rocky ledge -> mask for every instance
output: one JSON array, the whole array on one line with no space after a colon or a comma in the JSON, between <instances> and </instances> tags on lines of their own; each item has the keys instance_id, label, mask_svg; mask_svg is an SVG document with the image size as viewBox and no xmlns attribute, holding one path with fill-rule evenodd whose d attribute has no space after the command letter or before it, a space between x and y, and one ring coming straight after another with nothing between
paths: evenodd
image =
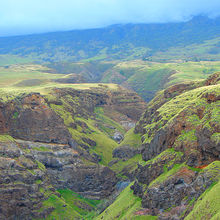
<instances>
[{"instance_id":1,"label":"rocky ledge","mask_svg":"<svg viewBox=\"0 0 220 220\"><path fill-rule=\"evenodd\" d=\"M220 86L219 82L220 76L220 72L211 76L206 81L176 85L160 92L149 104L146 111L134 130L142 133L142 157L145 162L138 166L135 172L136 179L135 183L131 187L136 195L141 198L143 207L142 214L159 216L159 219L184 219L192 210L198 199L206 190L210 190L214 184L218 183L220 179L220 143L219 139L220 127L219 113L220 105ZM213 217L216 213L215 210L209 217Z\"/></svg>"},{"instance_id":2,"label":"rocky ledge","mask_svg":"<svg viewBox=\"0 0 220 220\"><path fill-rule=\"evenodd\" d=\"M47 95L42 95L39 93L19 93L11 97L6 94L6 101L0 101L0 190L1 194L0 203L0 219L19 219L46 218L49 214L53 212L56 206L44 206L45 202L55 197L57 200L61 196L58 191L64 189L68 189L88 199L99 200L108 197L114 191L117 180L116 175L111 169L104 165L105 163L101 153L105 151L104 147L97 142L103 137L110 142L113 147L117 145L110 133L118 133L116 126L124 132L130 124L134 124L145 108L145 103L134 93L120 88L113 90L101 86L101 88L94 88L87 90L76 90L69 88L61 88L49 89ZM104 134L99 128L104 123L97 116L96 109L101 109L100 117L104 117L106 120L104 127L111 131L109 134ZM96 147L103 148L101 151L95 151ZM82 201L80 201L77 206L81 207ZM138 107L132 111L134 105ZM106 114L101 112L105 109ZM111 115L111 110L115 113ZM67 207L64 203L63 208ZM126 124L123 129L123 123ZM94 134L98 134L97 138Z\"/></svg>"}]
</instances>

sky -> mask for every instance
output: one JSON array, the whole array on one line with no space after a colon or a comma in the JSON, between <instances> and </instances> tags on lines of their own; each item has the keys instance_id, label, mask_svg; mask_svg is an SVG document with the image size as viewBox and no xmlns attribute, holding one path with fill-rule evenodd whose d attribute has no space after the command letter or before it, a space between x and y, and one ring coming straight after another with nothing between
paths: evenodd
<instances>
[{"instance_id":1,"label":"sky","mask_svg":"<svg viewBox=\"0 0 220 220\"><path fill-rule=\"evenodd\" d=\"M5 36L27 34L48 32L78 29L82 29L102 27L114 24L137 23L160 23L185 21L197 15L207 15L211 17L215 17L220 15L220 0L1 0L0 15L0 36Z\"/></svg>"}]
</instances>

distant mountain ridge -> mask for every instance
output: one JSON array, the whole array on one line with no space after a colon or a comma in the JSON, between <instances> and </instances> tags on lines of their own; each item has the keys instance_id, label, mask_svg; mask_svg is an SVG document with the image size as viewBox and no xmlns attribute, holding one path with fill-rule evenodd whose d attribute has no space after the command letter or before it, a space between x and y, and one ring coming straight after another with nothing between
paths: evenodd
<instances>
[{"instance_id":1,"label":"distant mountain ridge","mask_svg":"<svg viewBox=\"0 0 220 220\"><path fill-rule=\"evenodd\" d=\"M166 53L175 48L184 48L193 45L194 47L208 42L207 56L205 58L210 59L220 59L219 53L220 51L220 17L213 19L203 16L198 16L189 21L177 23L153 24L136 24L114 25L104 28L58 32L20 36L4 37L0 37L0 54L9 54L27 57L31 60L36 60L46 62L56 61L103 60L126 59L148 59L152 57L161 55L160 53ZM200 57L199 49L195 47L196 55L189 55L188 50L184 51L183 57ZM204 50L203 52L203 58L204 60ZM192 50L190 53L193 54Z\"/></svg>"}]
</instances>

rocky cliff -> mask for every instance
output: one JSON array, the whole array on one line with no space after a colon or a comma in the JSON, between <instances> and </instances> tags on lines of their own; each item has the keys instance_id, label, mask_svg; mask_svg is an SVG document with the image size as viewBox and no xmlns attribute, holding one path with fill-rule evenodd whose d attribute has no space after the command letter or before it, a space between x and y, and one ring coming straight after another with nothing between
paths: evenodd
<instances>
[{"instance_id":1,"label":"rocky cliff","mask_svg":"<svg viewBox=\"0 0 220 220\"><path fill-rule=\"evenodd\" d=\"M116 201L103 212L97 219L109 219L113 218L128 219L161 219L166 220L175 219L218 219L220 215L220 198L218 193L220 180L220 141L219 137L220 127L220 73L216 73L204 81L190 82L172 86L158 93L156 97L149 103L144 114L136 125L134 132L141 135L142 145L140 151L143 161L139 160L138 167L132 174L134 182L123 191ZM127 199L127 204L117 209L117 202L123 203ZM121 152L115 150L113 153L122 156Z\"/></svg>"},{"instance_id":2,"label":"rocky cliff","mask_svg":"<svg viewBox=\"0 0 220 220\"><path fill-rule=\"evenodd\" d=\"M146 213L153 215L158 215L160 219L180 219L186 217L201 194L215 183L219 181L220 169L219 165L220 155L220 144L219 140L220 124L219 116L220 98L220 74L218 73L211 76L205 81L176 85L169 88L159 93L149 105L138 125L136 126L135 131L142 133L142 156L146 163L145 165L140 165L136 172L136 180L132 188L135 194L142 198L142 205L145 209ZM214 213L210 216L212 217L217 213ZM203 219L208 219L206 215Z\"/></svg>"},{"instance_id":3,"label":"rocky cliff","mask_svg":"<svg viewBox=\"0 0 220 220\"><path fill-rule=\"evenodd\" d=\"M108 197L114 191L117 180L116 173L106 166L112 157L111 153L118 141L115 137L114 133L119 133L122 138L127 129L135 123L142 113L145 107L145 103L135 93L119 87L113 90L105 86L101 85L98 87L87 90L77 90L70 88L49 88L46 94L34 92L19 93L9 97L6 92L0 104L0 152L0 184L1 190L0 215L0 219L21 219L44 218L48 216L54 216L57 211L57 206L60 205L65 213L76 213L69 219L81 218L84 213L87 209L91 211L94 202L88 203L88 198L93 201L102 199ZM78 199L74 209L71 210L72 205L65 203L65 191L61 191L64 195L60 193L60 190L71 190L78 195L87 198L86 202ZM75 209L83 211L78 213ZM71 193L72 198L75 194Z\"/></svg>"},{"instance_id":4,"label":"rocky cliff","mask_svg":"<svg viewBox=\"0 0 220 220\"><path fill-rule=\"evenodd\" d=\"M218 219L220 206L219 188L220 180L220 142L219 138L220 126L220 73L216 73L206 80L190 82L174 85L160 92L156 96L147 106L137 94L117 86L113 88L100 84L88 89L74 89L69 86L45 88L39 91L19 92L11 94L5 90L0 100L0 188L1 192L0 205L0 219L98 219ZM116 190L126 187L115 200ZM99 206L99 212L93 211Z\"/></svg>"}]
</instances>

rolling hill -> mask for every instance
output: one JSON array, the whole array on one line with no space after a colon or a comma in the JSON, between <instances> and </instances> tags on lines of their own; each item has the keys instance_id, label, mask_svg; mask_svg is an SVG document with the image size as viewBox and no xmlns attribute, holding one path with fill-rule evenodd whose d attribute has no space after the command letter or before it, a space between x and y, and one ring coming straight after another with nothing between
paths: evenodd
<instances>
[{"instance_id":1,"label":"rolling hill","mask_svg":"<svg viewBox=\"0 0 220 220\"><path fill-rule=\"evenodd\" d=\"M187 60L219 60L220 41L219 37L220 31L220 18L210 19L204 16L198 16L189 21L177 23L153 24L136 24L114 25L103 28L83 30L78 30L40 34L22 36L4 37L0 37L0 54L14 55L25 58L31 61L49 62L60 61L77 61L81 60L88 61L102 60L135 59L139 58L150 60L162 61L182 59Z\"/></svg>"}]
</instances>

